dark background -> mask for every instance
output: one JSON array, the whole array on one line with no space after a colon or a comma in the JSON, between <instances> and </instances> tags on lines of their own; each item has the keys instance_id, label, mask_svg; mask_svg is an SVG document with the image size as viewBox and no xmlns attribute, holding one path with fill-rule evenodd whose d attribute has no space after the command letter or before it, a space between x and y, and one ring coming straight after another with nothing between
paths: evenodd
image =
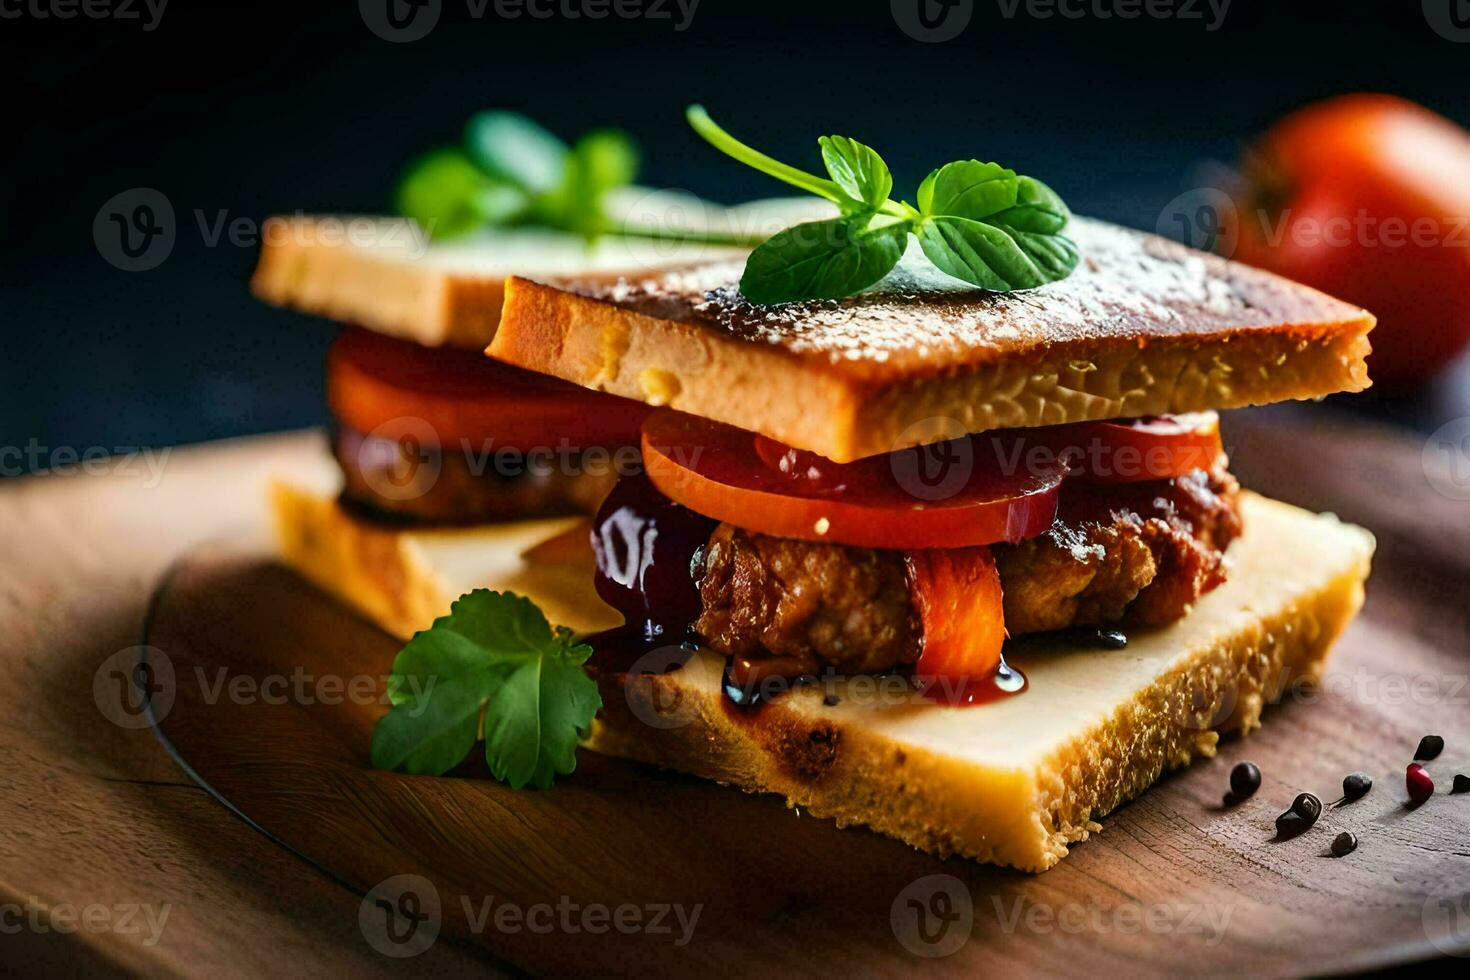
<instances>
[{"instance_id":1,"label":"dark background","mask_svg":"<svg viewBox=\"0 0 1470 980\"><path fill-rule=\"evenodd\" d=\"M316 423L322 419L320 358L333 332L328 323L260 306L246 292L253 247L207 243L198 223L294 211L381 212L402 163L431 144L454 141L466 116L489 106L523 110L568 138L592 126L615 124L632 132L645 148L644 184L683 187L725 202L782 193L781 186L714 153L687 131L680 112L700 100L731 130L779 157L815 167L818 133L847 133L881 149L906 193L934 163L974 154L1045 177L1077 211L1153 230L1167 201L1200 181L1278 116L1303 102L1350 90L1393 91L1470 124L1470 44L1453 44L1430 29L1418 0L1349 3L1234 0L1220 29L1207 32L1204 20L1134 20L1005 18L1000 0L975 0L972 22L956 40L925 45L901 32L886 0L819 3L700 0L689 30L675 31L674 20L605 20L471 18L465 0L444 0L444 16L426 39L390 44L367 29L356 2L229 5L172 0L152 32L138 21L12 17L0 20L8 154L0 188L4 337L0 357L0 445L133 446L187 442ZM122 272L104 261L93 242L92 221L109 197L140 185L163 191L177 215L177 244L164 264L148 272ZM1415 400L1359 399L1354 407L1431 429L1468 374L1461 369Z\"/></svg>"}]
</instances>

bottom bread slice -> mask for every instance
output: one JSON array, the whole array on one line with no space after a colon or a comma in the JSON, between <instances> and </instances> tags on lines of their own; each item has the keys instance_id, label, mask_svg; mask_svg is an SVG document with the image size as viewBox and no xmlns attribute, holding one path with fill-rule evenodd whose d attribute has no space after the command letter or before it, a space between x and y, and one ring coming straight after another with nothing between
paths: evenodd
<instances>
[{"instance_id":1,"label":"bottom bread slice","mask_svg":"<svg viewBox=\"0 0 1470 980\"><path fill-rule=\"evenodd\" d=\"M596 751L680 770L752 791L776 793L815 816L872 828L922 849L1041 872L1101 826L1095 821L1145 790L1166 771L1215 752L1220 733L1258 727L1263 707L1287 684L1318 676L1331 645L1362 604L1374 539L1361 528L1248 493L1241 496L1246 532L1229 550L1230 578L1175 625L1131 635L1127 647L1110 651L1056 640L1011 644L1006 655L1029 679L1025 692L979 707L951 707L925 702L901 678L834 678L793 689L752 713L733 707L721 692L722 659L706 652L685 659L657 650L633 669L599 677L604 704L586 745ZM520 590L574 629L594 629L617 621L591 590L590 559L578 553L568 522L540 522L458 531L397 531L355 521L330 499L281 487L275 501L284 555L293 567L403 637L442 614L458 592L477 586Z\"/></svg>"}]
</instances>

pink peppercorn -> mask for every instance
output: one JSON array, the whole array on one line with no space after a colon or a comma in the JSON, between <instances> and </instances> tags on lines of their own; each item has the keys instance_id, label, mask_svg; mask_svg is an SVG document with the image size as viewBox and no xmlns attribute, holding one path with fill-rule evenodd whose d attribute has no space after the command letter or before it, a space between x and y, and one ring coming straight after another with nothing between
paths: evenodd
<instances>
[{"instance_id":1,"label":"pink peppercorn","mask_svg":"<svg viewBox=\"0 0 1470 980\"><path fill-rule=\"evenodd\" d=\"M1408 766L1406 772L1406 787L1411 803L1415 805L1423 804L1434 792L1434 782L1422 765L1414 763Z\"/></svg>"}]
</instances>

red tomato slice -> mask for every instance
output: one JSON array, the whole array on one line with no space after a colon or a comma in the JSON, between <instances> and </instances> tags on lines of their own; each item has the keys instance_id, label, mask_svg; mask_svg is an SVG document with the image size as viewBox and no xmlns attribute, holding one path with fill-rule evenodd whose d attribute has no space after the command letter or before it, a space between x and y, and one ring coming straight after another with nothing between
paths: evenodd
<instances>
[{"instance_id":1,"label":"red tomato slice","mask_svg":"<svg viewBox=\"0 0 1470 980\"><path fill-rule=\"evenodd\" d=\"M665 409L650 415L643 425L643 452L646 473L661 493L699 513L753 531L779 536L865 547L900 549L955 548L1018 540L1044 532L1052 523L1065 466L1060 462L1011 472L979 457L968 439L921 447L843 465L764 441L743 430Z\"/></svg>"},{"instance_id":2,"label":"red tomato slice","mask_svg":"<svg viewBox=\"0 0 1470 980\"><path fill-rule=\"evenodd\" d=\"M1178 415L1067 424L1028 430L1010 430L971 437L983 442L989 437L996 454L1015 453L1017 439L1024 441L1026 451L1041 449L1043 461L1048 454L1065 457L1071 476L1107 483L1125 483L1171 479L1214 466L1224 456L1217 413L1209 411Z\"/></svg>"},{"instance_id":3,"label":"red tomato slice","mask_svg":"<svg viewBox=\"0 0 1470 980\"><path fill-rule=\"evenodd\" d=\"M641 403L608 395L495 361L478 351L459 348L432 348L349 327L335 340L327 356L327 400L336 419L365 435L386 425L401 425L406 420L423 419L443 445L467 442L477 446L492 438L496 448L512 449L610 447L637 444L641 422L651 409Z\"/></svg>"},{"instance_id":4,"label":"red tomato slice","mask_svg":"<svg viewBox=\"0 0 1470 980\"><path fill-rule=\"evenodd\" d=\"M965 682L994 675L1002 662L1002 647L1006 637L1000 577L989 547L916 551L906 555L913 600L923 628L923 649L915 668L915 676L932 687L936 681Z\"/></svg>"}]
</instances>

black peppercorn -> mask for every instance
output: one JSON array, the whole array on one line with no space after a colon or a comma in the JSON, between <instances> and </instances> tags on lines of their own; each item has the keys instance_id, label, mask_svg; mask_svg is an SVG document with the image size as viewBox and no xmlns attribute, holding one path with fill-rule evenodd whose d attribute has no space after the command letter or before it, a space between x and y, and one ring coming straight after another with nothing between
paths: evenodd
<instances>
[{"instance_id":1,"label":"black peppercorn","mask_svg":"<svg viewBox=\"0 0 1470 980\"><path fill-rule=\"evenodd\" d=\"M1302 793L1297 796L1289 810L1281 814L1276 820L1276 826L1279 837L1286 838L1295 836L1312 827L1320 816L1322 807L1319 799L1310 793Z\"/></svg>"},{"instance_id":2,"label":"black peppercorn","mask_svg":"<svg viewBox=\"0 0 1470 980\"><path fill-rule=\"evenodd\" d=\"M1463 774L1456 774L1453 779L1451 793L1456 794L1470 792L1470 776Z\"/></svg>"},{"instance_id":3,"label":"black peppercorn","mask_svg":"<svg viewBox=\"0 0 1470 980\"><path fill-rule=\"evenodd\" d=\"M1372 779L1364 773L1356 772L1345 777L1343 783L1343 796L1341 803L1352 803L1366 795L1371 789L1373 784Z\"/></svg>"},{"instance_id":4,"label":"black peppercorn","mask_svg":"<svg viewBox=\"0 0 1470 980\"><path fill-rule=\"evenodd\" d=\"M1343 857L1355 850L1357 846L1357 838L1350 832L1343 831L1335 838L1331 846L1331 853L1336 857Z\"/></svg>"},{"instance_id":5,"label":"black peppercorn","mask_svg":"<svg viewBox=\"0 0 1470 980\"><path fill-rule=\"evenodd\" d=\"M1444 749L1444 739L1437 735L1426 735L1421 739L1414 756L1414 761L1429 761L1438 757Z\"/></svg>"},{"instance_id":6,"label":"black peppercorn","mask_svg":"<svg viewBox=\"0 0 1470 980\"><path fill-rule=\"evenodd\" d=\"M1232 797L1235 802L1243 801L1253 795L1261 784L1261 773L1256 764L1248 761L1242 761L1234 766L1230 774L1230 784Z\"/></svg>"}]
</instances>

